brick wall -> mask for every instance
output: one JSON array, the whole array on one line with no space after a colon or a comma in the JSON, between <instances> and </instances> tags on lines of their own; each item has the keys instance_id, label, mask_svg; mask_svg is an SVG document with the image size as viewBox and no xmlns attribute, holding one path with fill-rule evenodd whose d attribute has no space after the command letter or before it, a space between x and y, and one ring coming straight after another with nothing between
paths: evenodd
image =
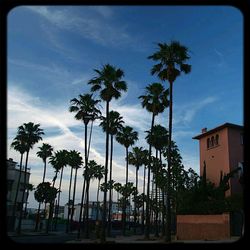
<instances>
[{"instance_id":1,"label":"brick wall","mask_svg":"<svg viewBox=\"0 0 250 250\"><path fill-rule=\"evenodd\" d=\"M176 234L178 240L215 240L226 239L230 238L230 221L229 214L223 214L219 215L177 215L177 236Z\"/></svg>"}]
</instances>

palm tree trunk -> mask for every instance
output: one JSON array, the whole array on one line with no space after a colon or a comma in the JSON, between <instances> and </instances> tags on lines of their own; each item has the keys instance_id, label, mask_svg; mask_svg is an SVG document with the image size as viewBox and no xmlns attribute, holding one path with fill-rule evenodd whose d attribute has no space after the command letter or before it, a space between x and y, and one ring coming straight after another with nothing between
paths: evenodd
<instances>
[{"instance_id":1,"label":"palm tree trunk","mask_svg":"<svg viewBox=\"0 0 250 250\"><path fill-rule=\"evenodd\" d=\"M85 166L85 173L83 185L82 190L81 206L80 209L79 226L77 236L78 240L80 238L81 230L82 213L84 200L85 188L86 183L86 179L88 179L88 152L87 147L88 129L88 124L86 121L84 124L85 137L84 135L84 148ZM88 204L86 204L84 208L84 212L89 210L88 206L90 205ZM86 227L88 227L88 218L86 218ZM85 216L83 217L84 223L84 228L85 226ZM87 194L87 189L86 192ZM86 230L88 230L87 228Z\"/></svg>"},{"instance_id":2,"label":"palm tree trunk","mask_svg":"<svg viewBox=\"0 0 250 250\"><path fill-rule=\"evenodd\" d=\"M145 203L144 198L143 196L143 201L142 216L142 221L141 219L142 227L142 232L144 235L144 227L145 213ZM146 171L146 167L144 164L144 171L143 186L143 193L145 196L145 185Z\"/></svg>"},{"instance_id":3,"label":"palm tree trunk","mask_svg":"<svg viewBox=\"0 0 250 250\"><path fill-rule=\"evenodd\" d=\"M85 237L88 238L89 238L89 192L90 180L90 176L88 176L88 179L86 181L86 209L84 215L85 213L84 217L84 219L86 214L86 233Z\"/></svg>"},{"instance_id":4,"label":"palm tree trunk","mask_svg":"<svg viewBox=\"0 0 250 250\"><path fill-rule=\"evenodd\" d=\"M97 222L99 215L98 217L99 209L99 197L100 183L100 179L98 179L97 195L97 209L96 216L96 220Z\"/></svg>"},{"instance_id":5,"label":"palm tree trunk","mask_svg":"<svg viewBox=\"0 0 250 250\"><path fill-rule=\"evenodd\" d=\"M12 222L13 228L15 227L16 215L17 200L19 192L20 183L21 179L22 168L23 154L21 154L20 162L19 171L18 181L17 186L14 202L12 213Z\"/></svg>"},{"instance_id":6,"label":"palm tree trunk","mask_svg":"<svg viewBox=\"0 0 250 250\"><path fill-rule=\"evenodd\" d=\"M154 202L156 202L156 206L155 219L155 237L159 237L158 224L158 197L157 188L158 190L157 184L157 180L155 183L155 197L156 201ZM156 159L158 159L158 150L156 150ZM158 174L158 170L156 173L156 177Z\"/></svg>"},{"instance_id":7,"label":"palm tree trunk","mask_svg":"<svg viewBox=\"0 0 250 250\"><path fill-rule=\"evenodd\" d=\"M135 198L136 198L136 193L134 196L134 201L135 199L134 203L134 234L136 234L136 226L137 214L139 210L137 212L137 204ZM138 172L139 168L140 167L136 166L136 189L138 195Z\"/></svg>"},{"instance_id":8,"label":"palm tree trunk","mask_svg":"<svg viewBox=\"0 0 250 250\"><path fill-rule=\"evenodd\" d=\"M166 233L166 236L165 241L167 242L171 242L171 209L170 194L171 182L170 184L171 174L170 172L171 168L171 150L172 132L172 115L173 97L173 82L170 81L169 94L170 94L169 111L169 135L168 154L168 158L167 163L168 161L168 168L167 166L168 171L167 176L168 176L167 189L167 211L166 210L167 214Z\"/></svg>"},{"instance_id":9,"label":"palm tree trunk","mask_svg":"<svg viewBox=\"0 0 250 250\"><path fill-rule=\"evenodd\" d=\"M39 202L39 204L37 214L36 220L35 231L39 230L38 229L38 225L40 221L40 214L41 202ZM43 184L45 180L46 170L46 160L45 158L44 165L44 170L42 182Z\"/></svg>"},{"instance_id":10,"label":"palm tree trunk","mask_svg":"<svg viewBox=\"0 0 250 250\"><path fill-rule=\"evenodd\" d=\"M108 236L111 236L111 225L112 221L111 223L112 206L112 196L111 198L112 191L112 187L110 187L109 192L109 202L108 219ZM111 146L110 153L110 171L109 175L110 173L109 179L111 184L112 178L112 165L113 149L113 136L111 133L111 143L110 148Z\"/></svg>"},{"instance_id":11,"label":"palm tree trunk","mask_svg":"<svg viewBox=\"0 0 250 250\"><path fill-rule=\"evenodd\" d=\"M28 161L29 149L26 154L25 170L24 173L24 189L22 194L21 207L18 226L17 231L18 234L22 233L21 232L21 226L23 214L23 208L24 198L26 190L26 185L27 169Z\"/></svg>"},{"instance_id":12,"label":"palm tree trunk","mask_svg":"<svg viewBox=\"0 0 250 250\"><path fill-rule=\"evenodd\" d=\"M77 238L78 240L80 237L81 229L82 225L80 224L85 224L84 223L85 217L83 219L83 223L82 222L82 215L84 200L85 189L86 183L86 175L83 182L82 193L81 200L80 211L79 220L79 224Z\"/></svg>"},{"instance_id":13,"label":"palm tree trunk","mask_svg":"<svg viewBox=\"0 0 250 250\"><path fill-rule=\"evenodd\" d=\"M165 191L163 186L162 188L162 194L161 192L162 198L162 238L165 234L165 217L166 213L165 200L164 195ZM162 153L160 149L160 157L161 171L162 169Z\"/></svg>"},{"instance_id":14,"label":"palm tree trunk","mask_svg":"<svg viewBox=\"0 0 250 250\"><path fill-rule=\"evenodd\" d=\"M64 167L62 167L60 179L59 188L58 199L58 203L56 207L55 216L55 223L54 228L56 231L57 223L57 219L59 211L60 201L61 187L63 173Z\"/></svg>"},{"instance_id":15,"label":"palm tree trunk","mask_svg":"<svg viewBox=\"0 0 250 250\"><path fill-rule=\"evenodd\" d=\"M126 216L127 218L126 211L126 206L127 196L127 192L128 176L128 149L126 146L126 180L125 185L126 185L124 197L123 211L123 215L122 217L123 221L122 225L124 226L122 226L123 230L121 231L123 231L123 235L125 236L126 228Z\"/></svg>"},{"instance_id":16,"label":"palm tree trunk","mask_svg":"<svg viewBox=\"0 0 250 250\"><path fill-rule=\"evenodd\" d=\"M70 201L71 187L72 181L73 167L71 167L70 180L69 188L68 199L68 209L67 220L66 229L66 233L70 232L69 231L69 225L70 211Z\"/></svg>"},{"instance_id":17,"label":"palm tree trunk","mask_svg":"<svg viewBox=\"0 0 250 250\"><path fill-rule=\"evenodd\" d=\"M150 197L150 171L151 159L150 161L151 155L151 144L149 144L149 156L148 173L147 191L146 214L146 223L145 238L148 239L149 239L150 229ZM152 121L151 125L150 136L152 135L152 131L154 124L155 116L153 112L152 117Z\"/></svg>"},{"instance_id":18,"label":"palm tree trunk","mask_svg":"<svg viewBox=\"0 0 250 250\"><path fill-rule=\"evenodd\" d=\"M49 214L47 222L46 231L46 233L48 233L51 226L52 221L53 217L54 207L55 200L54 200L50 202L49 210ZM52 187L54 188L58 173L58 170L56 170L56 174L53 180L53 182Z\"/></svg>"},{"instance_id":19,"label":"palm tree trunk","mask_svg":"<svg viewBox=\"0 0 250 250\"><path fill-rule=\"evenodd\" d=\"M105 187L104 191L103 207L102 222L102 228L101 241L104 242L106 241L106 212L107 208L106 204L107 200L107 191ZM108 169L108 165L109 147L109 134L107 129L106 132L106 147L105 164L105 179L104 181L106 187L107 184L107 179ZM107 101L106 104L106 119L108 125L109 123L109 101Z\"/></svg>"},{"instance_id":20,"label":"palm tree trunk","mask_svg":"<svg viewBox=\"0 0 250 250\"><path fill-rule=\"evenodd\" d=\"M26 217L27 214L27 207L28 201L27 203L29 195L29 190L27 190L27 200L25 204L25 208L24 213Z\"/></svg>"},{"instance_id":21,"label":"palm tree trunk","mask_svg":"<svg viewBox=\"0 0 250 250\"><path fill-rule=\"evenodd\" d=\"M77 173L78 167L77 169L76 167L75 172L74 186L73 193L72 207L71 212L72 210L70 221L70 225L72 225L74 212L74 207L75 195L76 187L77 177ZM70 231L72 231L72 228L70 228Z\"/></svg>"},{"instance_id":22,"label":"palm tree trunk","mask_svg":"<svg viewBox=\"0 0 250 250\"><path fill-rule=\"evenodd\" d=\"M87 158L89 158L90 147L92 135L93 125L93 120L91 121L91 125L89 139L88 149Z\"/></svg>"}]
</instances>

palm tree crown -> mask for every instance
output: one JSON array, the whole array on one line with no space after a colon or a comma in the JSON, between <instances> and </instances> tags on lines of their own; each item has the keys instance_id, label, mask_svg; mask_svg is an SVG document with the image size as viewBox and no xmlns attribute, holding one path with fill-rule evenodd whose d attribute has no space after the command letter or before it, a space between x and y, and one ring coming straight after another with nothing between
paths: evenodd
<instances>
[{"instance_id":1,"label":"palm tree crown","mask_svg":"<svg viewBox=\"0 0 250 250\"><path fill-rule=\"evenodd\" d=\"M68 153L68 165L75 169L80 168L83 163L83 160L80 154L80 152L78 152L75 150L70 150Z\"/></svg>"},{"instance_id":2,"label":"palm tree crown","mask_svg":"<svg viewBox=\"0 0 250 250\"><path fill-rule=\"evenodd\" d=\"M70 112L76 112L75 118L78 120L82 120L86 125L91 120L95 120L101 113L99 109L96 107L100 100L95 100L92 98L92 94L87 94L81 95L80 93L79 98L80 99L74 98L70 101L72 105L69 109Z\"/></svg>"},{"instance_id":3,"label":"palm tree crown","mask_svg":"<svg viewBox=\"0 0 250 250\"><path fill-rule=\"evenodd\" d=\"M147 58L154 60L154 61L158 61L160 62L152 67L151 71L152 75L157 74L160 79L163 80L167 80L171 82L174 82L177 77L183 72L186 74L190 72L191 70L191 65L185 63L190 57L188 54L188 48L182 45L177 41L172 41L169 45L165 43L158 43L159 49L159 50L152 55Z\"/></svg>"},{"instance_id":4,"label":"palm tree crown","mask_svg":"<svg viewBox=\"0 0 250 250\"><path fill-rule=\"evenodd\" d=\"M152 131L145 131L147 132L147 136L144 138L148 141L146 142L150 144L157 150L161 150L163 147L168 145L168 132L166 128L160 125L155 125L152 129Z\"/></svg>"},{"instance_id":5,"label":"palm tree crown","mask_svg":"<svg viewBox=\"0 0 250 250\"><path fill-rule=\"evenodd\" d=\"M18 127L18 133L16 137L17 139L22 140L24 141L27 148L25 149L32 149L34 144L43 139L41 137L44 133L42 129L38 128L40 127L40 124L35 124L31 122L28 123L25 123L22 125Z\"/></svg>"},{"instance_id":6,"label":"palm tree crown","mask_svg":"<svg viewBox=\"0 0 250 250\"><path fill-rule=\"evenodd\" d=\"M96 70L98 69L93 70L99 75L97 76L92 79L87 83L92 85L91 89L92 93L100 90L100 95L101 99L105 101L110 102L112 98L118 99L121 95L121 91L126 91L127 87L126 82L121 80L121 79L124 75L124 73L121 69L117 69L113 66L109 64L107 64L103 66L101 70Z\"/></svg>"},{"instance_id":7,"label":"palm tree crown","mask_svg":"<svg viewBox=\"0 0 250 250\"><path fill-rule=\"evenodd\" d=\"M124 117L120 116L119 112L115 111L110 111L109 114L109 124L108 133L112 135L114 135L123 128L124 121L122 120L123 118ZM107 129L107 121L106 117L101 116L102 123L101 121L100 125L105 133Z\"/></svg>"},{"instance_id":8,"label":"palm tree crown","mask_svg":"<svg viewBox=\"0 0 250 250\"><path fill-rule=\"evenodd\" d=\"M43 161L43 162L47 161L45 160L52 155L53 147L50 145L46 143L42 143L44 144L40 147L37 147L41 150L37 152L37 156L41 158Z\"/></svg>"},{"instance_id":9,"label":"palm tree crown","mask_svg":"<svg viewBox=\"0 0 250 250\"><path fill-rule=\"evenodd\" d=\"M158 114L163 112L166 107L168 107L169 103L168 98L169 91L164 89L164 86L160 83L151 83L153 84L149 84L146 88L146 94L144 95L139 96L139 100L140 98L142 101L142 105L143 109L145 107L147 110L155 115L159 115Z\"/></svg>"},{"instance_id":10,"label":"palm tree crown","mask_svg":"<svg viewBox=\"0 0 250 250\"><path fill-rule=\"evenodd\" d=\"M144 155L145 153L142 147L134 147L133 149L132 147L132 152L129 152L128 157L129 164L131 164L135 166L137 167L135 168L138 168L144 164L144 159L145 155Z\"/></svg>"},{"instance_id":11,"label":"palm tree crown","mask_svg":"<svg viewBox=\"0 0 250 250\"><path fill-rule=\"evenodd\" d=\"M57 177L57 174L62 168L68 164L68 151L66 150L59 150L54 153L54 155L50 156L49 161L49 162L53 167L55 169L56 175L53 180L54 183Z\"/></svg>"},{"instance_id":12,"label":"palm tree crown","mask_svg":"<svg viewBox=\"0 0 250 250\"><path fill-rule=\"evenodd\" d=\"M27 151L27 147L25 143L24 139L23 139L20 137L16 136L11 144L11 146L14 150L20 152L18 153L23 154Z\"/></svg>"},{"instance_id":13,"label":"palm tree crown","mask_svg":"<svg viewBox=\"0 0 250 250\"><path fill-rule=\"evenodd\" d=\"M122 128L121 131L118 132L116 136L116 139L120 144L125 146L125 148L129 148L128 147L133 145L138 139L138 132L134 131L133 132L133 128L129 126L126 126Z\"/></svg>"}]
</instances>

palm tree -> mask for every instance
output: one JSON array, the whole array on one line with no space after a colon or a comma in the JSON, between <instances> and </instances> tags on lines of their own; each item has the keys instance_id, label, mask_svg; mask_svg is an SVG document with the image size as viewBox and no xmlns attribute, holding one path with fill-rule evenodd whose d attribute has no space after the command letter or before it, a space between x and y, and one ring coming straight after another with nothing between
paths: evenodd
<instances>
[{"instance_id":1,"label":"palm tree","mask_svg":"<svg viewBox=\"0 0 250 250\"><path fill-rule=\"evenodd\" d=\"M142 106L144 109L145 107L148 112L152 113L151 130L151 132L154 125L155 116L159 115L158 114L163 112L165 108L169 106L168 95L169 94L168 89L166 91L161 83L152 83L146 87L146 94L138 97L142 100ZM151 161L150 163L151 151L151 144L149 144L149 154L148 171L147 192L146 213L146 224L145 239L149 239L150 216L149 211L150 202L149 198L150 192L150 167Z\"/></svg>"},{"instance_id":2,"label":"palm tree","mask_svg":"<svg viewBox=\"0 0 250 250\"><path fill-rule=\"evenodd\" d=\"M136 168L136 190L138 194L138 173L140 166L142 166L144 163L144 151L142 147L134 147L133 149L132 147L132 152L129 152L128 157L128 163L135 166ZM137 207L139 211L139 208L136 203L136 198L134 197L135 202L134 207L135 207L134 216L134 222L135 224L137 220L136 215L140 212L135 210ZM135 229L136 231L136 228Z\"/></svg>"},{"instance_id":3,"label":"palm tree","mask_svg":"<svg viewBox=\"0 0 250 250\"><path fill-rule=\"evenodd\" d=\"M29 183L26 185L27 197L27 201L28 201L29 193L29 192L34 190L34 185ZM27 206L28 202L27 203L26 201L25 208L25 212L24 213L26 217L27 214Z\"/></svg>"},{"instance_id":4,"label":"palm tree","mask_svg":"<svg viewBox=\"0 0 250 250\"><path fill-rule=\"evenodd\" d=\"M56 186L55 185L55 182L57 178L59 171L61 171L58 193L58 205L59 207L61 189L62 179L64 167L68 164L68 151L66 150L59 150L54 153L54 155L50 156L49 161L49 162L53 167L55 170L55 178L54 176L52 183L53 181L52 187ZM50 227L50 223L52 219L53 215L54 205L54 200L51 204L50 202L49 217L47 222L47 226L46 230L48 233L48 231ZM57 206L57 208L56 211L58 208Z\"/></svg>"},{"instance_id":5,"label":"palm tree","mask_svg":"<svg viewBox=\"0 0 250 250\"><path fill-rule=\"evenodd\" d=\"M121 91L127 91L127 86L126 82L121 80L124 75L124 73L121 69L117 69L113 66L109 64L105 64L101 70L94 70L98 75L91 80L87 83L92 85L91 90L93 92L100 91L100 96L102 100L106 102L106 116L107 124L109 124L109 107L110 103L113 98L117 99L121 97ZM103 212L102 225L103 225L102 232L102 241L106 241L106 214L107 206L106 208L107 194L106 188L104 192L103 208ZM107 184L108 166L109 144L109 134L107 129L106 134L106 144L105 167L105 178L104 183Z\"/></svg>"},{"instance_id":6,"label":"palm tree","mask_svg":"<svg viewBox=\"0 0 250 250\"><path fill-rule=\"evenodd\" d=\"M132 146L138 139L138 132L134 131L133 132L133 128L129 126L125 126L118 132L116 136L116 140L122 145L125 146L126 152L126 180L125 184L127 185L128 181L128 150L129 146ZM126 208L124 204L123 209L123 217L122 215L123 221L123 235L125 235L126 219Z\"/></svg>"},{"instance_id":7,"label":"palm tree","mask_svg":"<svg viewBox=\"0 0 250 250\"><path fill-rule=\"evenodd\" d=\"M16 136L11 144L11 147L15 149L14 150L18 151L21 155L19 167L19 172L17 186L14 202L13 206L12 215L13 220L12 222L13 228L15 224L16 214L17 201L19 190L20 183L22 170L22 166L23 156L26 150L26 148L25 143L23 139L19 137L18 139Z\"/></svg>"},{"instance_id":8,"label":"palm tree","mask_svg":"<svg viewBox=\"0 0 250 250\"><path fill-rule=\"evenodd\" d=\"M99 117L101 113L97 106L100 101L101 100L96 100L92 98L92 94L85 94L83 95L79 95L79 99L75 98L74 98L70 101L72 105L69 109L70 112L76 112L75 117L76 120L80 120L83 121L85 129L85 147L84 145L85 153L85 171L88 172L88 158L87 137L87 129L89 121L93 121ZM81 225L82 212L83 208L84 199L85 187L85 181L87 180L84 180L82 188L82 193L80 211L80 217L79 224ZM88 228L88 216L86 219L86 224ZM78 239L80 236L80 226L79 228L78 235ZM89 193L88 190L86 190L86 194L88 197Z\"/></svg>"},{"instance_id":9,"label":"palm tree","mask_svg":"<svg viewBox=\"0 0 250 250\"><path fill-rule=\"evenodd\" d=\"M160 125L155 125L152 129L152 131L145 131L149 134L146 137L147 142L153 146L156 150L156 163L158 163L154 165L158 166L155 168L158 170L154 171L155 179L158 179L160 178L159 175L162 176L162 162L161 158L162 154L162 150L168 145L168 132L166 128ZM165 206L164 199L164 195L162 192L162 204L163 210L162 223L164 226ZM156 198L156 202L157 200L157 190L158 182L155 180ZM158 158L158 150L160 154L160 164L157 162ZM156 225L156 236L158 236L158 225ZM158 214L158 210L156 210L156 224L157 222ZM160 169L159 167L160 165Z\"/></svg>"},{"instance_id":10,"label":"palm tree","mask_svg":"<svg viewBox=\"0 0 250 250\"><path fill-rule=\"evenodd\" d=\"M58 191L55 187L51 186L51 183L49 182L43 182L39 184L38 184L34 193L34 199L40 203L44 202L45 204L49 203L51 204L55 199ZM46 206L45 207L46 209Z\"/></svg>"},{"instance_id":11,"label":"palm tree","mask_svg":"<svg viewBox=\"0 0 250 250\"><path fill-rule=\"evenodd\" d=\"M98 179L97 192L97 205L96 220L98 220L99 208L99 194L100 186L100 182L104 175L105 171L105 170L104 166L100 165L97 165L95 169L94 177L97 179Z\"/></svg>"},{"instance_id":12,"label":"palm tree","mask_svg":"<svg viewBox=\"0 0 250 250\"><path fill-rule=\"evenodd\" d=\"M144 151L143 149L143 163L144 167L143 176L143 192L142 199L143 197L142 212L142 216L141 220L142 224L142 233L144 233L144 229L145 213L145 200L146 202L145 193L145 187L146 171L146 166L150 165L149 164L149 152L146 148Z\"/></svg>"},{"instance_id":13,"label":"palm tree","mask_svg":"<svg viewBox=\"0 0 250 250\"><path fill-rule=\"evenodd\" d=\"M19 140L24 141L26 152L26 158L24 176L24 187L26 186L27 178L27 170L29 153L35 144L41 140L42 140L42 137L41 137L44 133L42 129L40 129L40 124L35 124L31 122L27 123L25 123L22 125L18 127L18 133L16 137L18 141ZM19 235L21 232L21 226L23 214L23 206L26 189L25 191L25 187L23 190L22 197L20 214L18 226L17 231Z\"/></svg>"},{"instance_id":14,"label":"palm tree","mask_svg":"<svg viewBox=\"0 0 250 250\"><path fill-rule=\"evenodd\" d=\"M85 238L89 238L89 228L88 219L87 219L89 216L89 211L88 207L89 203L89 193L88 195L90 184L90 180L94 178L95 171L98 165L94 160L90 160L88 163L88 166L87 171L85 168L84 175L86 182L86 201L85 205L83 218L86 219L87 224L86 222Z\"/></svg>"},{"instance_id":15,"label":"palm tree","mask_svg":"<svg viewBox=\"0 0 250 250\"><path fill-rule=\"evenodd\" d=\"M185 63L190 57L188 53L188 48L182 45L177 41L173 41L169 44L163 43L158 43L158 51L152 55L147 58L155 61L159 61L159 63L153 66L151 70L151 75L157 74L159 78L163 81L169 81L169 92L170 96L169 111L169 142L173 141L172 140L172 120L173 98L173 84L177 77L183 72L186 74L191 71L191 65ZM168 194L167 196L167 213L166 236L166 242L171 242L171 214L170 199ZM168 150L168 178L170 179L171 155L171 143L169 143ZM171 191L170 190L170 183L168 182L167 192Z\"/></svg>"},{"instance_id":16,"label":"palm tree","mask_svg":"<svg viewBox=\"0 0 250 250\"><path fill-rule=\"evenodd\" d=\"M123 125L124 121L122 120L123 118L118 112L114 111L110 111L109 116L109 126L107 126L107 121L105 117L103 117L101 118L102 122L101 121L100 125L105 133L108 128L108 133L109 133L111 137L110 152L110 168L109 172L110 176L109 177L109 181L113 180L112 179L112 168L113 148L113 138L117 133L119 131L123 128ZM111 229L111 217L112 201L111 197L112 189L109 189L109 200L108 219L108 234L110 237Z\"/></svg>"},{"instance_id":17,"label":"palm tree","mask_svg":"<svg viewBox=\"0 0 250 250\"><path fill-rule=\"evenodd\" d=\"M77 171L81 166L83 163L81 155L80 157L80 152L74 151L76 150L71 150L69 153L68 165L70 165L72 170L74 167L75 171L75 175L74 184L73 193L72 206L71 213L70 224L71 226L73 221L74 207L75 195L76 187ZM70 226L70 230L72 229Z\"/></svg>"},{"instance_id":18,"label":"palm tree","mask_svg":"<svg viewBox=\"0 0 250 250\"><path fill-rule=\"evenodd\" d=\"M42 143L44 144L40 147L37 147L41 150L37 152L37 156L41 158L43 160L44 164L44 170L42 182L46 181L45 180L46 170L46 159L52 155L53 147L50 145L46 143ZM38 221L40 221L40 211L41 203L39 203L37 215L37 218L35 227L35 231L39 230L38 229Z\"/></svg>"}]
</instances>

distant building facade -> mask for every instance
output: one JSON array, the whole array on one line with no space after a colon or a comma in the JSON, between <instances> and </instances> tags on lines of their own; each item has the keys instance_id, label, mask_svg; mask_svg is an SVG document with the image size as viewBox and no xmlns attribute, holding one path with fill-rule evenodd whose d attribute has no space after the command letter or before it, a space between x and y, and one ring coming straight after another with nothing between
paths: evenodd
<instances>
[{"instance_id":1,"label":"distant building facade","mask_svg":"<svg viewBox=\"0 0 250 250\"><path fill-rule=\"evenodd\" d=\"M102 202L99 202L98 217L97 214L97 202L95 201L89 201L89 205L88 209L89 219L94 220L97 218L100 220L102 219L101 213L102 209ZM112 220L121 220L121 216L122 212L118 202L112 202ZM79 203L74 205L74 209L73 218L74 221L79 221L80 215L81 204ZM67 219L68 213L68 204L65 204L64 209L64 219ZM130 214L132 210L131 206L127 206L126 213ZM82 217L83 219L84 208L83 209L82 213ZM109 207L108 202L107 203L107 207ZM70 208L70 214L71 212L71 206ZM107 210L107 215L108 213L108 208Z\"/></svg>"},{"instance_id":2,"label":"distant building facade","mask_svg":"<svg viewBox=\"0 0 250 250\"><path fill-rule=\"evenodd\" d=\"M243 153L244 149L243 134L243 126L238 125L230 123L226 123L210 130L207 130L207 128L202 128L202 133L192 138L199 140L200 156L200 174L203 175L204 160L206 164L206 174L207 178L216 185L218 185L220 180L221 173L226 174L238 167L242 167L244 162L244 157ZM236 193L242 192L242 187L239 181L239 175L235 175L234 177L229 180L230 189L226 192L226 196Z\"/></svg>"}]
</instances>

